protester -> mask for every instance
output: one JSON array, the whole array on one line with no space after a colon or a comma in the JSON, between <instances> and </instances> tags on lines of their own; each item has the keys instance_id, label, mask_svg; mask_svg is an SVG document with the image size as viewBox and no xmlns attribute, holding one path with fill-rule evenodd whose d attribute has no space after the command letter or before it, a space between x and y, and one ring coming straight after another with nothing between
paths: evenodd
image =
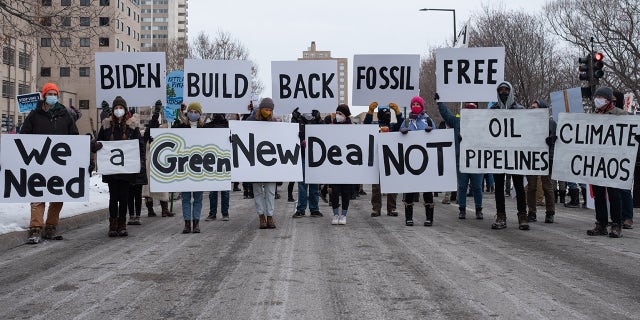
<instances>
[{"instance_id":1,"label":"protester","mask_svg":"<svg viewBox=\"0 0 640 320\"><path fill-rule=\"evenodd\" d=\"M22 134L61 135L78 135L79 133L74 120L66 108L58 100L60 90L54 83L46 83L43 87L41 93L43 100L39 101L36 108L29 113L25 119L20 132ZM30 204L31 212L31 217L29 227L27 244L36 244L40 242L42 238L52 240L61 240L64 238L57 233L57 228L60 212L63 206L63 202L50 202L45 223L44 219L45 207L45 202L33 202Z\"/></svg>"},{"instance_id":2,"label":"protester","mask_svg":"<svg viewBox=\"0 0 640 320\"><path fill-rule=\"evenodd\" d=\"M633 229L633 210L634 204L632 190L630 189L620 189L621 209L621 213L622 229ZM613 91L613 102L616 107L621 110L624 110L624 94L619 91ZM634 176L638 175L638 173L634 171ZM640 153L640 148L638 148L638 153ZM639 159L636 159L636 163L638 163ZM636 188L635 183L633 188ZM634 178L634 184L635 182L635 177Z\"/></svg>"},{"instance_id":3,"label":"protester","mask_svg":"<svg viewBox=\"0 0 640 320\"><path fill-rule=\"evenodd\" d=\"M253 183L249 182L244 182L242 183L243 189L243 195L244 199L254 199L253 188ZM248 106L247 107L247 111L248 109L249 113L243 114L241 118L242 121L247 120L253 113L254 109L252 101L251 100Z\"/></svg>"},{"instance_id":4,"label":"protester","mask_svg":"<svg viewBox=\"0 0 640 320\"><path fill-rule=\"evenodd\" d=\"M327 186L330 194L330 201L333 213L333 218L331 222L332 225L346 225L346 219L351 198L352 193L354 189L354 184L331 184ZM349 107L345 104L341 104L336 108L335 117L332 121L333 124L353 124L350 118L351 114ZM341 205L342 209L340 212L340 206Z\"/></svg>"},{"instance_id":5,"label":"protester","mask_svg":"<svg viewBox=\"0 0 640 320\"><path fill-rule=\"evenodd\" d=\"M436 126L435 122L427 115L425 110L424 101L421 97L416 96L411 99L411 112L410 112L399 130L402 134L406 134L410 131L423 130L428 133L432 131ZM414 193L405 193L403 196L403 200L405 207L405 226L413 226L413 204L420 201L420 194L416 192ZM423 226L433 226L434 213L433 192L423 192L423 196L426 218Z\"/></svg>"},{"instance_id":6,"label":"protester","mask_svg":"<svg viewBox=\"0 0 640 320\"><path fill-rule=\"evenodd\" d=\"M169 211L169 192L150 192L150 188L148 184L143 186L143 196L145 199L145 205L147 209L148 217L155 217L157 216L154 210L154 199L158 200L161 206L161 217L171 217L175 216L175 213ZM153 139L151 137L150 132L152 128L166 128L168 124L160 124L159 120L160 112L163 108L161 100L157 100L154 105L152 117L144 134L144 139L146 154L150 154L150 145ZM150 172L150 157L147 157L146 165L147 177Z\"/></svg>"},{"instance_id":7,"label":"protester","mask_svg":"<svg viewBox=\"0 0 640 320\"><path fill-rule=\"evenodd\" d=\"M221 203L221 207L222 221L229 221L229 211L230 191L226 190L222 191L209 191L208 197L210 205L209 214L205 220L208 221L212 221L217 219L218 195L220 193ZM211 121L203 125L203 127L210 128L229 128L229 124L224 114L218 113L213 113Z\"/></svg>"},{"instance_id":8,"label":"protester","mask_svg":"<svg viewBox=\"0 0 640 320\"><path fill-rule=\"evenodd\" d=\"M310 212L310 217L322 217L323 215L319 210L319 184L308 184L304 181L298 181L298 201L293 218L297 218L304 217L307 204ZM303 176L304 174L305 160L304 156L306 147L305 132L306 125L321 124L323 123L319 110L314 110L310 113L301 114L296 107L292 113L292 123L299 123L299 137L302 148L302 160ZM293 199L290 191L289 196L289 200Z\"/></svg>"},{"instance_id":9,"label":"protester","mask_svg":"<svg viewBox=\"0 0 640 320\"><path fill-rule=\"evenodd\" d=\"M140 172L136 175L134 180L130 186L130 191L128 201L128 206L129 218L128 225L140 225L141 223L140 217L141 213L142 201L142 192L143 186L148 184L148 180L147 173L145 165L143 165L146 161L141 164ZM139 114L131 112L127 115L131 118L128 120L134 122L139 129L140 126ZM141 145L145 145L144 137L140 137Z\"/></svg>"}]
</instances>

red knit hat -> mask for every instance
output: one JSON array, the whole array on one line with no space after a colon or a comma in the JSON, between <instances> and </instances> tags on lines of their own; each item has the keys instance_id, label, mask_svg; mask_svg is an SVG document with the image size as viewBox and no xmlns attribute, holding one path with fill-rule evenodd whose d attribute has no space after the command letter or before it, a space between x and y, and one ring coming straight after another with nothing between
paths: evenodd
<instances>
[{"instance_id":1,"label":"red knit hat","mask_svg":"<svg viewBox=\"0 0 640 320\"><path fill-rule=\"evenodd\" d=\"M414 104L412 103L418 102L422 107L424 110L424 101L420 96L416 96L411 99L411 101L410 106Z\"/></svg>"},{"instance_id":2,"label":"red knit hat","mask_svg":"<svg viewBox=\"0 0 640 320\"><path fill-rule=\"evenodd\" d=\"M59 96L59 90L57 86L53 83L46 83L43 87L41 93L43 100L45 96L45 94L49 91L54 90Z\"/></svg>"}]
</instances>

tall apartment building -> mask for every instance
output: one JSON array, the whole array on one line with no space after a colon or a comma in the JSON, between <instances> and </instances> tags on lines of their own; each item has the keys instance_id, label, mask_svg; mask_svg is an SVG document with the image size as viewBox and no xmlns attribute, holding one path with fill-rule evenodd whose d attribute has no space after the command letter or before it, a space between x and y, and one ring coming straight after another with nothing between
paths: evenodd
<instances>
[{"instance_id":1,"label":"tall apartment building","mask_svg":"<svg viewBox=\"0 0 640 320\"><path fill-rule=\"evenodd\" d=\"M59 100L67 106L74 106L82 111L83 117L76 123L81 133L90 132L90 117L97 129L99 125L99 112L96 105L96 95L94 59L95 52L135 52L140 51L140 0L101 0L97 1L85 0L38 0L35 10L41 14L40 23L51 26L56 32L41 35L38 41L38 76L37 87L41 88L47 82L56 83L60 90Z\"/></svg>"},{"instance_id":2,"label":"tall apartment building","mask_svg":"<svg viewBox=\"0 0 640 320\"><path fill-rule=\"evenodd\" d=\"M348 104L348 63L347 58L337 58L331 57L331 51L319 51L316 49L316 45L315 41L312 41L310 46L307 50L303 52L302 58L298 58L298 60L337 60L337 71L339 83L338 98L339 104Z\"/></svg>"},{"instance_id":3,"label":"tall apartment building","mask_svg":"<svg viewBox=\"0 0 640 320\"><path fill-rule=\"evenodd\" d=\"M142 51L164 51L169 41L174 39L185 44L188 40L187 36L188 32L188 0L141 0L141 45Z\"/></svg>"}]
</instances>

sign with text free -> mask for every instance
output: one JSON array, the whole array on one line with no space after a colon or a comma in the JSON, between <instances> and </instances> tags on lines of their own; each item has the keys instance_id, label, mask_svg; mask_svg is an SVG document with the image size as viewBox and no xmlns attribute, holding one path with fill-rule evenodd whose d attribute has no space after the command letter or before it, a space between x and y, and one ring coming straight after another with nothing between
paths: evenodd
<instances>
[{"instance_id":1,"label":"sign with text free","mask_svg":"<svg viewBox=\"0 0 640 320\"><path fill-rule=\"evenodd\" d=\"M496 86L504 80L505 47L486 47L484 48L442 48L436 50L436 89L442 102L461 102L466 101L483 102L496 101Z\"/></svg>"},{"instance_id":2,"label":"sign with text free","mask_svg":"<svg viewBox=\"0 0 640 320\"><path fill-rule=\"evenodd\" d=\"M0 173L1 180L0 185L1 202L87 202L89 195L89 181L88 166L90 162L89 136L67 135L34 135L6 134L1 136Z\"/></svg>"},{"instance_id":3,"label":"sign with text free","mask_svg":"<svg viewBox=\"0 0 640 320\"><path fill-rule=\"evenodd\" d=\"M314 109L324 113L335 112L339 100L337 66L337 60L303 60L299 61L272 61L271 65L272 81L272 96L275 106L274 113L282 115L290 114L295 108L299 108L299 112L304 113L311 113Z\"/></svg>"},{"instance_id":4,"label":"sign with text free","mask_svg":"<svg viewBox=\"0 0 640 320\"><path fill-rule=\"evenodd\" d=\"M419 95L419 79L420 59L420 55L391 55L377 54L375 55L354 55L352 98L352 104L355 106L368 106L371 102L375 101L386 104L392 102L402 105L409 102L412 97Z\"/></svg>"},{"instance_id":5,"label":"sign with text free","mask_svg":"<svg viewBox=\"0 0 640 320\"><path fill-rule=\"evenodd\" d=\"M247 60L216 60L186 59L184 62L184 100L187 105L192 102L201 102L204 113L242 113L246 112L246 107L251 97L251 62Z\"/></svg>"},{"instance_id":6,"label":"sign with text free","mask_svg":"<svg viewBox=\"0 0 640 320\"><path fill-rule=\"evenodd\" d=\"M233 166L231 179L235 182L267 182L302 181L301 148L298 135L299 125L295 123L288 123L265 121L235 121L228 121L231 131Z\"/></svg>"},{"instance_id":7,"label":"sign with text free","mask_svg":"<svg viewBox=\"0 0 640 320\"><path fill-rule=\"evenodd\" d=\"M95 52L96 101L96 105L101 105L102 100L110 102L117 96L123 96L129 108L136 106L152 106L156 100L160 99L165 106L166 102L166 61L164 52Z\"/></svg>"},{"instance_id":8,"label":"sign with text free","mask_svg":"<svg viewBox=\"0 0 640 320\"><path fill-rule=\"evenodd\" d=\"M100 141L103 147L96 153L97 172L106 175L126 173L139 173L141 168L140 157L140 143L138 139L132 140L108 141Z\"/></svg>"},{"instance_id":9,"label":"sign with text free","mask_svg":"<svg viewBox=\"0 0 640 320\"><path fill-rule=\"evenodd\" d=\"M402 134L398 132L379 134L377 138L378 142L378 160L380 175L381 193L400 193L423 192L452 191L457 190L457 176L455 162L454 129L437 129L427 133L423 130L411 131L406 134Z\"/></svg>"},{"instance_id":10,"label":"sign with text free","mask_svg":"<svg viewBox=\"0 0 640 320\"><path fill-rule=\"evenodd\" d=\"M591 184L601 186L625 189L631 189L633 184L635 164L638 146L634 136L640 134L640 119L636 116L631 115L625 116L576 113L560 113L557 129L557 139L555 145L552 177L556 180Z\"/></svg>"},{"instance_id":11,"label":"sign with text free","mask_svg":"<svg viewBox=\"0 0 640 320\"><path fill-rule=\"evenodd\" d=\"M325 183L334 184L379 184L378 171L376 137L380 128L376 125L306 125L305 130L306 138L305 171L305 182L311 184Z\"/></svg>"},{"instance_id":12,"label":"sign with text free","mask_svg":"<svg viewBox=\"0 0 640 320\"><path fill-rule=\"evenodd\" d=\"M460 117L460 133L461 137L459 167L461 172L468 173L508 173L530 175L545 175L549 173L550 165L549 148L545 140L549 135L549 118L548 109L512 110L497 109L483 110L462 109Z\"/></svg>"}]
</instances>

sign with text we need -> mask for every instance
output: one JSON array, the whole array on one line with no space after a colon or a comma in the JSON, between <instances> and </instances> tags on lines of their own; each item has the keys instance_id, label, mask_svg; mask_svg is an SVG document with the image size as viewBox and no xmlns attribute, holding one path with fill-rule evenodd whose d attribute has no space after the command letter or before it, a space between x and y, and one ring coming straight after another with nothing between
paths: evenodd
<instances>
[{"instance_id":1,"label":"sign with text we need","mask_svg":"<svg viewBox=\"0 0 640 320\"><path fill-rule=\"evenodd\" d=\"M322 183L335 184L379 184L376 139L379 129L378 125L305 125L306 143L305 168L305 183L314 184Z\"/></svg>"},{"instance_id":2,"label":"sign with text we need","mask_svg":"<svg viewBox=\"0 0 640 320\"><path fill-rule=\"evenodd\" d=\"M609 115L574 113L560 113L557 129L557 139L555 145L552 177L556 180L591 184L601 186L625 189L632 189L638 142L634 139L640 132L640 120L637 116L629 115Z\"/></svg>"},{"instance_id":3,"label":"sign with text we need","mask_svg":"<svg viewBox=\"0 0 640 320\"><path fill-rule=\"evenodd\" d=\"M140 144L138 139L133 140L109 141L99 141L104 146L96 152L97 172L105 175L127 173L139 173L141 168L140 157Z\"/></svg>"},{"instance_id":4,"label":"sign with text we need","mask_svg":"<svg viewBox=\"0 0 640 320\"><path fill-rule=\"evenodd\" d=\"M393 102L399 105L404 105L408 104L411 97L419 95L419 79L420 55L396 55L374 54L372 55L354 55L352 98L352 104L358 106L367 106L372 102L376 101L382 104Z\"/></svg>"},{"instance_id":5,"label":"sign with text we need","mask_svg":"<svg viewBox=\"0 0 640 320\"><path fill-rule=\"evenodd\" d=\"M247 60L216 60L186 59L184 62L184 100L187 105L192 102L197 102L201 103L204 113L242 113L246 112L247 105L251 98L251 62Z\"/></svg>"},{"instance_id":6,"label":"sign with text we need","mask_svg":"<svg viewBox=\"0 0 640 320\"><path fill-rule=\"evenodd\" d=\"M436 89L442 102L462 102L466 101L483 102L496 101L496 87L504 78L505 51L504 47L485 47L483 48L444 48L436 50Z\"/></svg>"},{"instance_id":7,"label":"sign with text we need","mask_svg":"<svg viewBox=\"0 0 640 320\"><path fill-rule=\"evenodd\" d=\"M272 61L271 67L272 77L272 96L275 106L274 113L282 115L290 114L297 107L301 113L311 113L314 109L324 113L335 112L339 100L337 66L337 60L303 60L299 61Z\"/></svg>"},{"instance_id":8,"label":"sign with text we need","mask_svg":"<svg viewBox=\"0 0 640 320\"><path fill-rule=\"evenodd\" d=\"M549 135L549 118L548 109L522 109L514 110L494 109L482 110L462 109L460 117L460 133L461 137L459 167L461 172L468 173L505 173L527 175L548 175L550 167L549 148L545 140Z\"/></svg>"},{"instance_id":9,"label":"sign with text we need","mask_svg":"<svg viewBox=\"0 0 640 320\"><path fill-rule=\"evenodd\" d=\"M380 173L380 184L382 193L399 193L422 192L453 191L457 190L457 176L455 162L454 129L436 129L428 133L422 130L411 131L406 134L402 134L398 132L379 134L377 138L378 142L378 161Z\"/></svg>"},{"instance_id":10,"label":"sign with text we need","mask_svg":"<svg viewBox=\"0 0 640 320\"><path fill-rule=\"evenodd\" d=\"M5 135L1 137L0 163L2 167L0 174L1 179L0 184L0 202L87 202L89 195L89 181L88 166L90 162L89 136L67 135Z\"/></svg>"},{"instance_id":11,"label":"sign with text we need","mask_svg":"<svg viewBox=\"0 0 640 320\"><path fill-rule=\"evenodd\" d=\"M267 121L228 121L231 132L233 164L232 177L233 182L268 182L303 181L301 158L301 148L298 135L299 125L295 123L287 123Z\"/></svg>"},{"instance_id":12,"label":"sign with text we need","mask_svg":"<svg viewBox=\"0 0 640 320\"><path fill-rule=\"evenodd\" d=\"M164 52L95 52L95 61L96 97L96 105L100 106L103 100L111 103L116 96L122 96L127 103L127 107L142 106L152 106L157 99L161 100L164 106L166 102L166 61Z\"/></svg>"}]
</instances>

